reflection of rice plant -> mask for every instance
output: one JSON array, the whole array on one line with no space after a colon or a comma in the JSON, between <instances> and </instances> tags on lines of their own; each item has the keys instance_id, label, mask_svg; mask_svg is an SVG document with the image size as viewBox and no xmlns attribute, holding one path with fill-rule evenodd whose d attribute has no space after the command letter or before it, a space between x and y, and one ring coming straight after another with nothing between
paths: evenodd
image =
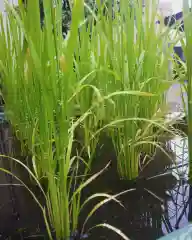
<instances>
[{"instance_id":1,"label":"reflection of rice plant","mask_svg":"<svg viewBox=\"0 0 192 240\"><path fill-rule=\"evenodd\" d=\"M175 161L172 167L173 170L176 175L180 178L187 178L188 174L189 163L188 152L188 140L185 136L184 138L179 137L174 139L173 139L169 141L170 146L174 153L175 153L176 157Z\"/></svg>"},{"instance_id":2,"label":"reflection of rice plant","mask_svg":"<svg viewBox=\"0 0 192 240\"><path fill-rule=\"evenodd\" d=\"M169 195L169 199L166 202L165 207L165 211L163 216L162 221L164 232L165 233L169 233L174 231L174 230L179 228L183 226L183 223L188 222L188 217L191 199L190 193L190 189L191 187L187 184L182 184L182 182L178 184L173 189L168 191L167 194Z\"/></svg>"},{"instance_id":3,"label":"reflection of rice plant","mask_svg":"<svg viewBox=\"0 0 192 240\"><path fill-rule=\"evenodd\" d=\"M189 219L191 200L191 186L187 183L188 177L189 162L188 153L188 145L187 138L176 138L170 141L169 143L172 150L176 154L176 159L173 165L167 171L171 171L174 176L179 180L175 186L171 188L166 191L168 198L164 206L165 210L163 216L162 221L164 233L169 233L183 226L183 224L188 223L188 217Z\"/></svg>"}]
</instances>

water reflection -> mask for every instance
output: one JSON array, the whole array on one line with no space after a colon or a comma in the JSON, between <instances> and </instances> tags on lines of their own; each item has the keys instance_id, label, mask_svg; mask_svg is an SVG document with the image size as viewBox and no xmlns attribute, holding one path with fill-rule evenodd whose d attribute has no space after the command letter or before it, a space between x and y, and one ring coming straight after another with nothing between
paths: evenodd
<instances>
[{"instance_id":1,"label":"water reflection","mask_svg":"<svg viewBox=\"0 0 192 240\"><path fill-rule=\"evenodd\" d=\"M166 192L169 197L166 201L164 207L165 207L165 211L162 217L162 229L164 234L170 233L177 229L181 228L187 225L192 218L192 208L191 203L192 187L187 183L189 170L188 145L188 138L182 138L178 137L170 141L170 146L172 150L175 154L175 162L169 169L178 180L178 181L174 188L166 191Z\"/></svg>"},{"instance_id":2,"label":"water reflection","mask_svg":"<svg viewBox=\"0 0 192 240\"><path fill-rule=\"evenodd\" d=\"M185 227L192 219L192 188L188 183L189 164L188 153L188 139L186 138L177 137L177 138L170 140L168 144L169 149L174 153L173 164L166 164L168 161L165 155L157 154L153 162L147 171L147 176L151 173L153 177L148 177L148 180L145 184L143 191L139 191L136 195L137 197L130 196L130 198L127 202L127 206L136 206L130 210L129 215L133 220L128 225L127 235L132 239L138 240L142 239L155 240L176 230ZM166 170L162 173L162 166L166 166Z\"/></svg>"},{"instance_id":3,"label":"water reflection","mask_svg":"<svg viewBox=\"0 0 192 240\"><path fill-rule=\"evenodd\" d=\"M179 179L183 178L183 179L187 180L188 178L189 169L188 165L189 161L188 156L188 140L186 137L182 138L180 137L178 137L170 141L170 147L175 154L176 158L175 159L175 164L173 164L173 168L172 170L174 174L178 175Z\"/></svg>"}]
</instances>

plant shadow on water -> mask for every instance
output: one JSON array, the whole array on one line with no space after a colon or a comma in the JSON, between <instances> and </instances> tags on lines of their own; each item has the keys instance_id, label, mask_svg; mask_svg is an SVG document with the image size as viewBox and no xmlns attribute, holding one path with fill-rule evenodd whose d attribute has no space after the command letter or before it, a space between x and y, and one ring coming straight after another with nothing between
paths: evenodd
<instances>
[{"instance_id":1,"label":"plant shadow on water","mask_svg":"<svg viewBox=\"0 0 192 240\"><path fill-rule=\"evenodd\" d=\"M116 172L116 158L110 141L106 140L102 148L97 152L96 159L93 166L94 171L100 170L108 161L112 162L108 170L103 173L96 181L94 181L83 191L82 198L85 199L92 194L100 192L112 194L116 194L122 191L134 188L135 190L125 194L118 198L124 206L124 208L118 204L112 201L105 204L91 217L85 226L85 231L97 224L103 223L107 223L112 225L124 232L130 239L149 239L154 240L162 236L186 225L192 218L192 209L191 204L192 188L187 182L188 161L187 144L187 139L180 138L169 141L169 153L174 159L175 165L171 164L170 159L162 152L158 151L154 158L141 173L138 181L124 181L120 180ZM1 172L0 179L0 239L24 239L30 236L34 239L48 239L45 234L46 232L42 215L37 205L23 185L19 187L19 183L9 175ZM11 134L10 126L3 122L0 127L0 140L1 154L10 156L11 154L19 159L18 155L19 143L15 141ZM113 232L105 228L94 228L88 239L107 239L114 240L121 238ZM11 171L23 179L27 177L20 170L15 164L11 166L9 159L0 160L1 166ZM79 229L81 229L86 218L90 211L97 202L91 201L82 212L80 216ZM77 238L72 237L73 240Z\"/></svg>"}]
</instances>

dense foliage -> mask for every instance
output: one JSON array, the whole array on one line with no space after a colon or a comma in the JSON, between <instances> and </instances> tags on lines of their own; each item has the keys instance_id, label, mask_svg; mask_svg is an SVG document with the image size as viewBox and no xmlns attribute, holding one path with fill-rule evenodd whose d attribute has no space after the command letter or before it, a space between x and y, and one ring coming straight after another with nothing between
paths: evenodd
<instances>
[{"instance_id":1,"label":"dense foliage","mask_svg":"<svg viewBox=\"0 0 192 240\"><path fill-rule=\"evenodd\" d=\"M128 180L136 179L149 159L140 161L141 153L152 156L157 148L163 149L158 138L163 131L176 135L173 130L168 129L172 123L165 118L167 111L165 93L172 83L172 76L167 69L170 59L171 45L168 49L168 28L165 32L161 27L158 32L155 23L157 14L155 4L151 15L150 9L146 7L145 16L140 2L135 1L134 16L132 7L127 4L127 0L120 0L120 10L113 8L110 1L107 8L95 7L95 1L87 1L79 0L62 2L62 15L60 5L53 5L50 0L43 0L43 8L41 1L39 10L39 0L34 0L27 3L27 10L20 5L20 15L9 5L7 6L8 14L6 28L1 17L0 48L0 69L3 75L3 94L5 101L5 110L8 118L14 127L18 138L23 142L32 156L31 163L33 169L28 169L25 162L20 164L25 167L43 192L46 202L45 206L39 204L45 219L50 239L52 239L51 229L54 229L58 240L68 238L78 227L78 221L81 210L89 200L103 195L95 194L82 203L81 195L82 189L102 173L102 169L97 175L91 172L93 161L101 160L95 157L101 132L105 134L112 139L113 146L116 152L116 164L119 177ZM116 197L105 194L104 199L88 215L83 226L83 233L87 221L102 204ZM41 187L41 180L46 178L47 186L46 190ZM89 24L84 18L94 18L96 24ZM76 142L80 143L80 147L74 149ZM65 37L70 28L70 34ZM76 139L77 131L80 137ZM62 33L60 23L62 21Z\"/></svg>"}]
</instances>

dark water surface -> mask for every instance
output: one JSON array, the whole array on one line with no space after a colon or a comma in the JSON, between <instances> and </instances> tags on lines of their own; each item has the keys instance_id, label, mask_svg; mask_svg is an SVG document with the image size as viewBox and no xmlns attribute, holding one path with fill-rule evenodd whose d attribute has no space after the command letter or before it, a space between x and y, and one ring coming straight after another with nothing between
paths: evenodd
<instances>
[{"instance_id":1,"label":"dark water surface","mask_svg":"<svg viewBox=\"0 0 192 240\"><path fill-rule=\"evenodd\" d=\"M95 192L116 193L131 188L136 189L118 198L123 203L124 208L116 203L111 202L101 207L90 219L85 227L86 231L97 224L102 223L110 224L119 229L132 240L142 240L140 239L154 240L160 237L185 226L192 220L192 187L187 183L188 165L188 146L187 139L177 138L169 142L169 149L173 150L172 156L174 160L175 164L170 164L170 160L162 153L158 153L149 167L142 173L146 180L141 180L137 183L119 182L113 172L104 174L98 181L85 190L84 195L85 198ZM42 215L37 205L24 187L18 185L19 183L8 175L0 171L0 239L31 239L26 237L37 235L35 239L47 239L45 236L41 238L42 232L45 233ZM12 137L8 124L1 124L0 129L0 148L1 154L9 155L14 151L13 155L18 155L12 146L17 146ZM88 239L98 239L120 240L120 236L110 230L102 228L92 230ZM19 172L14 164L11 166L8 158L0 158L0 166L10 170L19 175ZM88 203L86 210L80 216L81 227L86 217L93 205ZM111 159L113 154L110 149L104 150L105 154L102 158ZM15 235L16 231L19 234Z\"/></svg>"},{"instance_id":2,"label":"dark water surface","mask_svg":"<svg viewBox=\"0 0 192 240\"><path fill-rule=\"evenodd\" d=\"M189 223L192 218L192 212L191 208L192 200L192 187L187 183L188 166L187 139L182 139L178 138L170 141L168 146L175 152L172 155L175 164L169 165L169 161L165 155L161 153L158 153L153 162L142 174L148 179L139 182L130 187L134 187L137 189L119 198L126 209L121 208L118 204L112 202L104 207L90 220L89 227L102 222L108 223L116 227L126 234L131 239L139 240L142 239L154 240L158 238L185 226ZM104 229L103 231L96 230L90 239L122 239L117 235ZM115 184L118 184L115 190L121 191L129 188L127 183L127 188L125 183L120 186L121 182L111 182L113 190ZM101 181L100 186L103 185Z\"/></svg>"}]
</instances>

